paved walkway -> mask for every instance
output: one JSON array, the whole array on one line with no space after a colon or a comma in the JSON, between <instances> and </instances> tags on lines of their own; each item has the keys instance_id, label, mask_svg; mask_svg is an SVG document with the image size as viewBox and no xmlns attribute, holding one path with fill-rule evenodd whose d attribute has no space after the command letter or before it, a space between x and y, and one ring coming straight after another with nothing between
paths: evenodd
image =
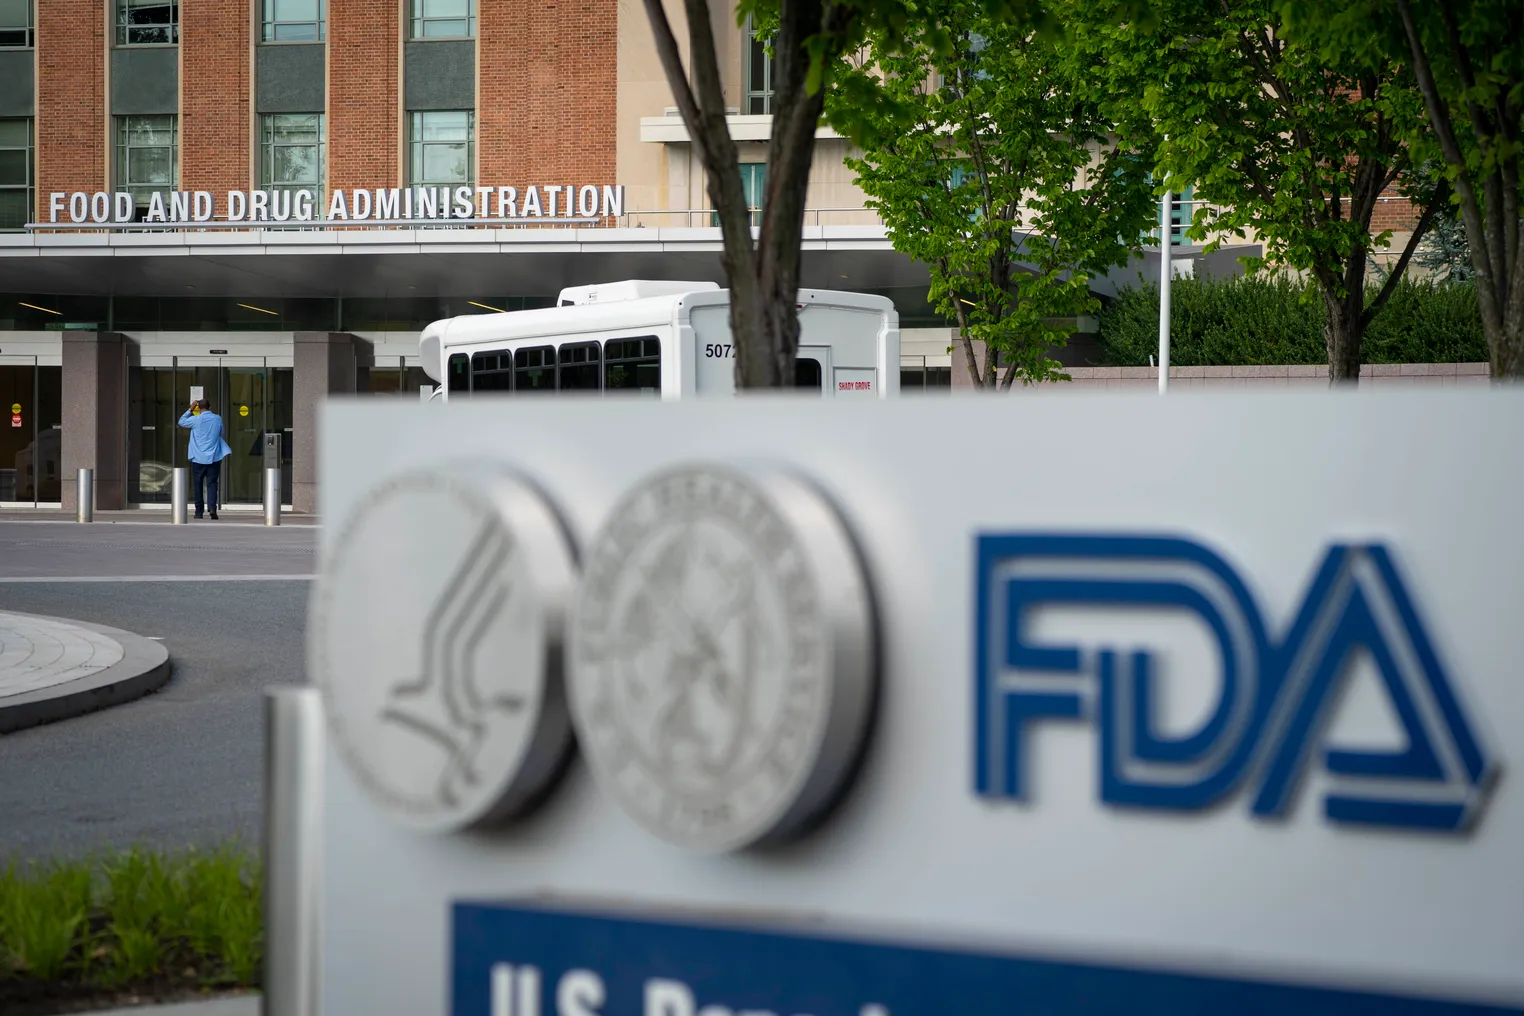
<instances>
[{"instance_id":1,"label":"paved walkway","mask_svg":"<svg viewBox=\"0 0 1524 1016\"><path fill-rule=\"evenodd\" d=\"M9 522L66 523L77 525L84 529L96 526L129 524L140 525L172 525L172 515L168 508L145 508L121 510L98 510L93 514L93 523L79 524L75 513L46 505L39 507L0 507L0 521ZM263 511L257 506L223 506L218 520L204 519L196 520L188 510L188 525L213 529L234 526L264 526ZM318 524L317 516L289 511L282 511L281 527L312 527Z\"/></svg>"},{"instance_id":2,"label":"paved walkway","mask_svg":"<svg viewBox=\"0 0 1524 1016\"><path fill-rule=\"evenodd\" d=\"M38 691L97 673L120 662L125 654L121 643L103 634L68 622L46 620L28 615L0 612L0 700L19 694Z\"/></svg>"},{"instance_id":3,"label":"paved walkway","mask_svg":"<svg viewBox=\"0 0 1524 1016\"><path fill-rule=\"evenodd\" d=\"M76 716L142 696L162 686L171 676L167 650L159 643L117 628L59 618L0 611L0 734Z\"/></svg>"}]
</instances>

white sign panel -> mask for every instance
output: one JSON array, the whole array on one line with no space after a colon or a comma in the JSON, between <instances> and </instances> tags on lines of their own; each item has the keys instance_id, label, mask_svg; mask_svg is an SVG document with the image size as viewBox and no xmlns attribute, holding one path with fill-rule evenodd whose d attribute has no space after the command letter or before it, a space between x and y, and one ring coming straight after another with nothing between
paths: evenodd
<instances>
[{"instance_id":1,"label":"white sign panel","mask_svg":"<svg viewBox=\"0 0 1524 1016\"><path fill-rule=\"evenodd\" d=\"M193 402L199 402L204 396L204 386L190 386L190 400Z\"/></svg>"},{"instance_id":2,"label":"white sign panel","mask_svg":"<svg viewBox=\"0 0 1524 1016\"><path fill-rule=\"evenodd\" d=\"M1013 1012L1524 1012L1524 697L1524 543L1510 538L1524 494L1516 441L1524 431L1524 391L1476 393L1140 395L1075 393L858 405L807 397L644 404L583 400L455 404L327 403L321 417L324 571L314 589L310 667L328 696L322 991L325 1013L604 1016L991 1016ZM387 500L402 478L428 474L427 490L483 490L484 476L511 475L511 490L450 506ZM576 560L567 613L543 609L555 561ZM377 796L378 773L426 804L419 822ZM988 435L1061 434L1054 443L989 454ZM546 763L555 750L565 700L578 745L566 767ZM568 546L522 521L528 503L561 521ZM388 720L392 694L412 691L410 717Z\"/></svg>"}]
</instances>

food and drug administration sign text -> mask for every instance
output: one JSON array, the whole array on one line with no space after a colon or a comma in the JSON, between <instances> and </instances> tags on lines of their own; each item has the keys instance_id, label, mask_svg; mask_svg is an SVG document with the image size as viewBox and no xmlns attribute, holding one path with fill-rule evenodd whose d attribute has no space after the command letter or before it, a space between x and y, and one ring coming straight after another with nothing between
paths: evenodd
<instances>
[{"instance_id":1,"label":"food and drug administration sign text","mask_svg":"<svg viewBox=\"0 0 1524 1016\"><path fill-rule=\"evenodd\" d=\"M593 220L623 215L624 187L617 185L565 184L521 187L506 186L426 186L381 188L333 189L324 205L320 192L312 189L284 190L227 191L221 210L211 191L153 192L143 218L138 220L135 196L127 192L50 192L48 225L72 225L84 228L112 228L143 223L194 226L219 220L236 223L329 222L360 222L391 223L446 220Z\"/></svg>"}]
</instances>

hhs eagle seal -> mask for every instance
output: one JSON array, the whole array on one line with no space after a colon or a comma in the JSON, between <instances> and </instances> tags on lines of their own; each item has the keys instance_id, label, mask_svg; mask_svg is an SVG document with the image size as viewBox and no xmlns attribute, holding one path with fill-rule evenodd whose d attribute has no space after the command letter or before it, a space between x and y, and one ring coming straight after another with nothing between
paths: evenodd
<instances>
[{"instance_id":1,"label":"hhs eagle seal","mask_svg":"<svg viewBox=\"0 0 1524 1016\"><path fill-rule=\"evenodd\" d=\"M703 465L663 472L641 483L622 500L587 555L570 641L571 705L579 741L601 786L644 828L679 846L716 853L789 837L819 819L839 795L860 754L875 700L877 656L871 593L858 553L838 513L820 492L792 474L774 469Z\"/></svg>"},{"instance_id":2,"label":"hhs eagle seal","mask_svg":"<svg viewBox=\"0 0 1524 1016\"><path fill-rule=\"evenodd\" d=\"M368 493L330 547L312 598L308 667L322 693L330 731L346 767L377 805L400 822L426 831L444 832L504 820L535 799L559 771L570 748L571 730L560 669L564 616L575 579L572 548L555 514L539 493L514 474L480 469L424 469L394 477Z\"/></svg>"}]
</instances>

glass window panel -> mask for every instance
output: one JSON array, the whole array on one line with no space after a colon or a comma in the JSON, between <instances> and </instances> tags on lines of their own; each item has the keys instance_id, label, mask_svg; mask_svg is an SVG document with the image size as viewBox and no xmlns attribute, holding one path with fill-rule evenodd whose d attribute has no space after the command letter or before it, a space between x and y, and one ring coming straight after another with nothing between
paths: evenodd
<instances>
[{"instance_id":1,"label":"glass window panel","mask_svg":"<svg viewBox=\"0 0 1524 1016\"><path fill-rule=\"evenodd\" d=\"M459 393L470 392L470 361L466 354L457 353L450 355L448 363L446 385L449 393Z\"/></svg>"},{"instance_id":2,"label":"glass window panel","mask_svg":"<svg viewBox=\"0 0 1524 1016\"><path fill-rule=\"evenodd\" d=\"M161 0L117 0L118 43L128 45L172 43L177 42L178 3Z\"/></svg>"},{"instance_id":3,"label":"glass window panel","mask_svg":"<svg viewBox=\"0 0 1524 1016\"><path fill-rule=\"evenodd\" d=\"M12 28L17 27L30 27L30 6L31 0L0 0L0 27Z\"/></svg>"},{"instance_id":4,"label":"glass window panel","mask_svg":"<svg viewBox=\"0 0 1524 1016\"><path fill-rule=\"evenodd\" d=\"M750 85L752 90L758 92L766 90L767 59L766 46L763 40L754 37L751 42L750 51L751 56Z\"/></svg>"},{"instance_id":5,"label":"glass window panel","mask_svg":"<svg viewBox=\"0 0 1524 1016\"><path fill-rule=\"evenodd\" d=\"M468 114L464 112L433 112L420 114L422 128L421 139L425 141L465 141L468 124Z\"/></svg>"},{"instance_id":6,"label":"glass window panel","mask_svg":"<svg viewBox=\"0 0 1524 1016\"><path fill-rule=\"evenodd\" d=\"M470 12L469 0L417 0L415 7L419 12L418 16L429 18L447 18L454 17L465 18Z\"/></svg>"},{"instance_id":7,"label":"glass window panel","mask_svg":"<svg viewBox=\"0 0 1524 1016\"><path fill-rule=\"evenodd\" d=\"M270 33L272 41L295 42L318 41L320 37L317 23L283 23L274 25Z\"/></svg>"},{"instance_id":8,"label":"glass window panel","mask_svg":"<svg viewBox=\"0 0 1524 1016\"><path fill-rule=\"evenodd\" d=\"M773 94L772 76L773 60L767 53L766 39L758 39L749 15L745 23L745 59L746 67L744 72L747 89L744 108L748 114L759 115L771 113L771 102Z\"/></svg>"},{"instance_id":9,"label":"glass window panel","mask_svg":"<svg viewBox=\"0 0 1524 1016\"><path fill-rule=\"evenodd\" d=\"M280 147L272 151L272 169L269 182L275 184L318 183L317 154L315 148L301 147Z\"/></svg>"},{"instance_id":10,"label":"glass window panel","mask_svg":"<svg viewBox=\"0 0 1524 1016\"><path fill-rule=\"evenodd\" d=\"M660 391L660 345L656 339L630 339L607 342L605 350L604 386L606 390L643 391Z\"/></svg>"},{"instance_id":11,"label":"glass window panel","mask_svg":"<svg viewBox=\"0 0 1524 1016\"><path fill-rule=\"evenodd\" d=\"M135 185L158 185L167 186L174 184L174 161L172 152L165 148L134 148L127 151L127 183Z\"/></svg>"},{"instance_id":12,"label":"glass window panel","mask_svg":"<svg viewBox=\"0 0 1524 1016\"><path fill-rule=\"evenodd\" d=\"M822 369L819 361L811 358L798 358L795 362L795 387L822 390Z\"/></svg>"},{"instance_id":13,"label":"glass window panel","mask_svg":"<svg viewBox=\"0 0 1524 1016\"><path fill-rule=\"evenodd\" d=\"M0 121L0 146L27 146L29 142L29 122L24 119L9 119Z\"/></svg>"},{"instance_id":14,"label":"glass window panel","mask_svg":"<svg viewBox=\"0 0 1524 1016\"><path fill-rule=\"evenodd\" d=\"M26 225L29 220L29 201L30 191L26 189L0 189L0 229L18 229Z\"/></svg>"},{"instance_id":15,"label":"glass window panel","mask_svg":"<svg viewBox=\"0 0 1524 1016\"><path fill-rule=\"evenodd\" d=\"M465 145L425 145L423 152L423 178L430 182L463 182L467 181Z\"/></svg>"},{"instance_id":16,"label":"glass window panel","mask_svg":"<svg viewBox=\"0 0 1524 1016\"><path fill-rule=\"evenodd\" d=\"M320 117L315 114L310 115L294 114L275 114L264 117L268 134L276 143L314 143L320 139Z\"/></svg>"},{"instance_id":17,"label":"glass window panel","mask_svg":"<svg viewBox=\"0 0 1524 1016\"><path fill-rule=\"evenodd\" d=\"M173 140L173 126L167 122L168 117L126 117L125 122L126 143L135 146L167 145Z\"/></svg>"},{"instance_id":18,"label":"glass window panel","mask_svg":"<svg viewBox=\"0 0 1524 1016\"><path fill-rule=\"evenodd\" d=\"M559 388L563 390L586 390L597 391L600 387L601 366L599 362L599 347L597 343L579 343L559 347L560 369Z\"/></svg>"},{"instance_id":19,"label":"glass window panel","mask_svg":"<svg viewBox=\"0 0 1524 1016\"><path fill-rule=\"evenodd\" d=\"M0 149L0 185L25 186L30 183L28 152L24 149Z\"/></svg>"},{"instance_id":20,"label":"glass window panel","mask_svg":"<svg viewBox=\"0 0 1524 1016\"><path fill-rule=\"evenodd\" d=\"M271 0L268 6L272 11L271 20L286 22L308 21L315 22L320 17L318 0Z\"/></svg>"}]
</instances>

